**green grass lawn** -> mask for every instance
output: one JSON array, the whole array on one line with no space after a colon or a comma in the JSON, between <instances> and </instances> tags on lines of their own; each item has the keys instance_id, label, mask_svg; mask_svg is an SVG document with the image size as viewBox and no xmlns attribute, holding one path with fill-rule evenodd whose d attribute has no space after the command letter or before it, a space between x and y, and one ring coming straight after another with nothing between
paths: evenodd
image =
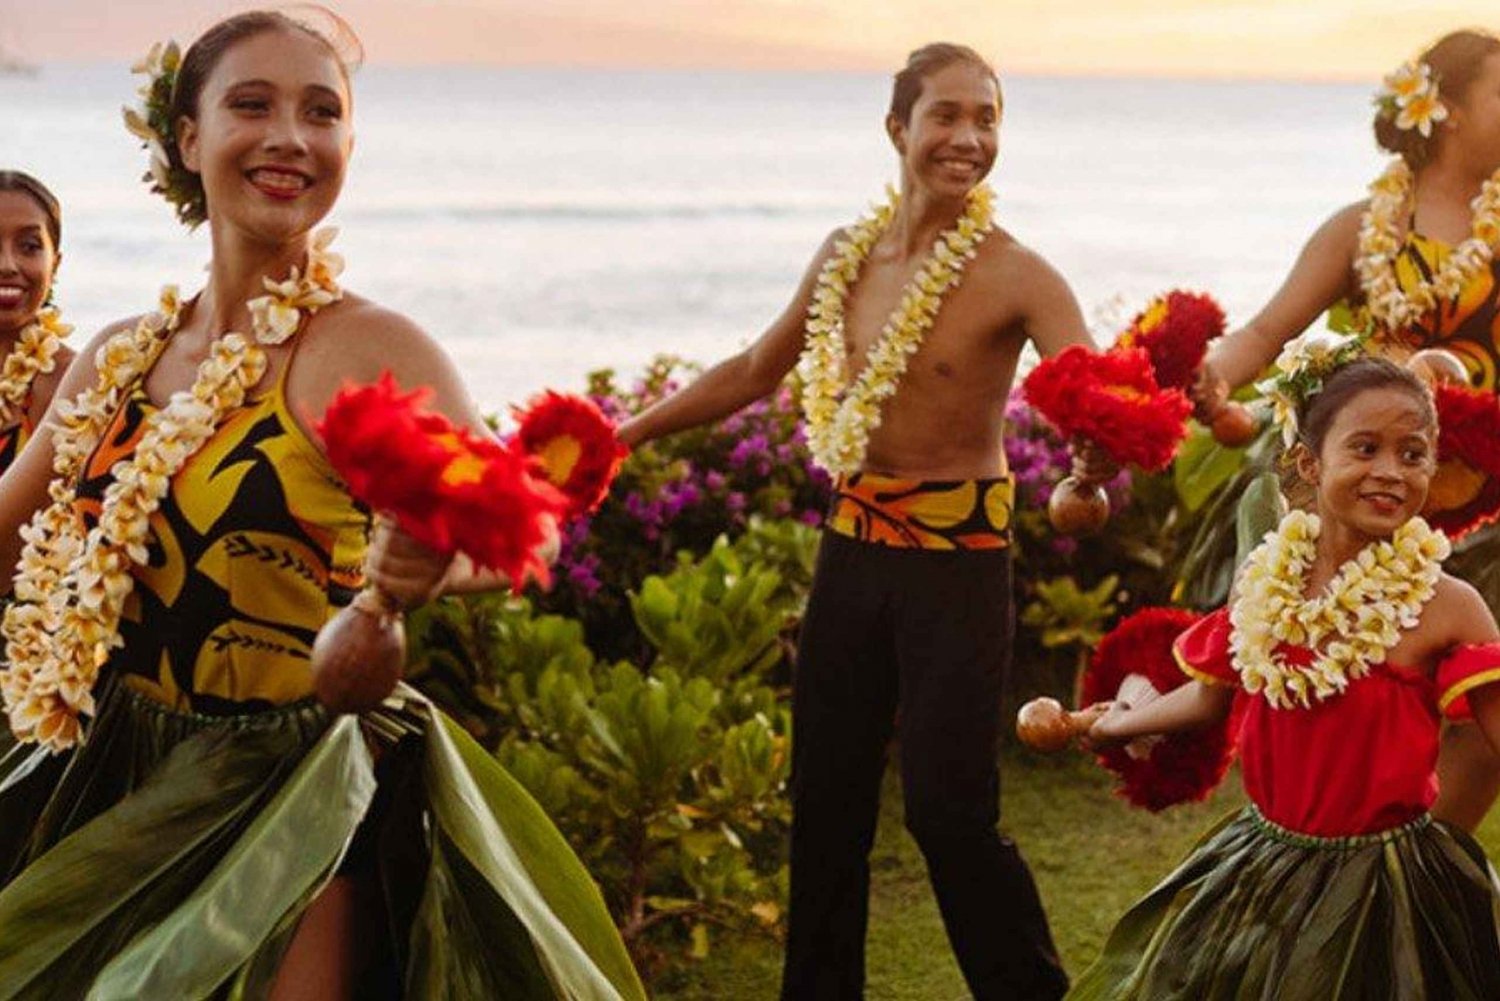
<instances>
[{"instance_id":1,"label":"green grass lawn","mask_svg":"<svg viewBox=\"0 0 1500 1001\"><path fill-rule=\"evenodd\" d=\"M1234 773L1209 801L1154 815L1129 807L1111 793L1111 776L1078 753L1049 758L1011 751L1002 764L1002 825L1017 841L1035 873L1059 949L1070 972L1077 973L1096 956L1117 917L1183 857L1201 833L1217 819L1246 802ZM887 779L877 843L872 858L872 901L867 956L867 997L874 1001L955 1001L969 997L947 943L919 851L902 826L899 786L893 772ZM677 1001L754 1001L776 997L780 965L779 945L766 939L720 940L707 959L673 982L658 984L657 997ZM1492 858L1500 856L1500 812L1494 810L1478 834Z\"/></svg>"}]
</instances>

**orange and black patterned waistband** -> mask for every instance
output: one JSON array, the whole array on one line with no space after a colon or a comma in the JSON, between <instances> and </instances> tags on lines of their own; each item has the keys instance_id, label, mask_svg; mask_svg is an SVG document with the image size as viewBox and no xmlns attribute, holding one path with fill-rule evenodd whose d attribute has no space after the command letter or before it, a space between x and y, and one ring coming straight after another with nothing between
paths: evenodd
<instances>
[{"instance_id":1,"label":"orange and black patterned waistband","mask_svg":"<svg viewBox=\"0 0 1500 1001\"><path fill-rule=\"evenodd\" d=\"M1009 478L934 481L910 480L863 472L842 477L836 482L826 529L859 541L891 547L934 550L1003 549L1011 545L1011 518L1014 502L1014 482Z\"/></svg>"}]
</instances>

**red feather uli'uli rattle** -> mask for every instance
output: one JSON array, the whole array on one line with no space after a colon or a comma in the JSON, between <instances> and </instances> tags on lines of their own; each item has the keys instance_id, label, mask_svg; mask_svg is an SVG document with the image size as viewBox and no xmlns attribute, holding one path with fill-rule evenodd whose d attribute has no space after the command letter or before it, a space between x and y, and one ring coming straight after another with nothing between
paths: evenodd
<instances>
[{"instance_id":1,"label":"red feather uli'uli rattle","mask_svg":"<svg viewBox=\"0 0 1500 1001\"><path fill-rule=\"evenodd\" d=\"M317 428L333 467L355 498L428 548L446 555L465 553L477 568L502 572L517 590L530 575L545 584L549 578L547 564L536 555L556 520L586 512L602 500L625 452L608 421L591 401L550 393L520 415L520 431L507 443L473 433L422 407L429 391L402 392L388 372L372 385L347 387L335 397ZM311 655L315 692L320 702L335 712L361 712L380 704L397 685L406 657L400 606L371 585L320 629Z\"/></svg>"}]
</instances>

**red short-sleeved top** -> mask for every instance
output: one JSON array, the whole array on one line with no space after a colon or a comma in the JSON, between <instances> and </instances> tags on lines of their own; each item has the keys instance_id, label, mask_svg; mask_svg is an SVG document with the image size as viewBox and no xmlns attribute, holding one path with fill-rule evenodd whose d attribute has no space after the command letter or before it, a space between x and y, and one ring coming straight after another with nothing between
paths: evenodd
<instances>
[{"instance_id":1,"label":"red short-sleeved top","mask_svg":"<svg viewBox=\"0 0 1500 1001\"><path fill-rule=\"evenodd\" d=\"M1302 708L1277 708L1260 695L1240 694L1245 703L1239 746L1243 780L1248 795L1267 819L1291 830L1326 838L1370 833L1399 826L1425 813L1435 800L1440 707L1454 717L1467 712L1467 691L1500 679L1500 643L1461 647L1440 663L1435 678L1387 663L1373 666L1370 674L1351 683L1343 693ZM1231 629L1227 609L1218 609L1184 632L1175 643L1176 659L1189 676L1204 683L1239 686L1240 679L1231 662L1229 642ZM1311 660L1310 651L1285 645L1279 652L1289 658Z\"/></svg>"}]
</instances>

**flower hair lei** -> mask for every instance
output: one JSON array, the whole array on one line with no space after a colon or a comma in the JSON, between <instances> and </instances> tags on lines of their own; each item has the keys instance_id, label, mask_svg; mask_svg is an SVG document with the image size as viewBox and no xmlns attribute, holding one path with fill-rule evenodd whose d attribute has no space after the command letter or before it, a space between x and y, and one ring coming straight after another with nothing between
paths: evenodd
<instances>
[{"instance_id":1,"label":"flower hair lei","mask_svg":"<svg viewBox=\"0 0 1500 1001\"><path fill-rule=\"evenodd\" d=\"M1321 390L1325 379L1345 364L1366 353L1365 340L1362 336L1336 334L1329 332L1316 332L1303 335L1287 343L1275 361L1278 375L1256 384L1272 405L1272 420L1281 428L1284 447L1290 448L1296 441L1299 433L1298 414L1307 401Z\"/></svg>"},{"instance_id":2,"label":"flower hair lei","mask_svg":"<svg viewBox=\"0 0 1500 1001\"><path fill-rule=\"evenodd\" d=\"M1392 119L1398 129L1405 131L1415 129L1425 138L1430 137L1434 126L1448 118L1448 110L1441 100L1439 82L1428 63L1412 59L1386 76L1374 102L1383 118Z\"/></svg>"},{"instance_id":3,"label":"flower hair lei","mask_svg":"<svg viewBox=\"0 0 1500 1001\"><path fill-rule=\"evenodd\" d=\"M206 199L200 178L171 155L177 139L171 110L178 72L181 66L182 54L176 42L155 43L143 59L132 66L132 73L146 76L146 81L137 91L142 100L139 108L122 108L126 128L141 141L149 156L149 167L141 179L150 185L150 190L166 199L174 208L180 222L194 228L207 219Z\"/></svg>"}]
</instances>

